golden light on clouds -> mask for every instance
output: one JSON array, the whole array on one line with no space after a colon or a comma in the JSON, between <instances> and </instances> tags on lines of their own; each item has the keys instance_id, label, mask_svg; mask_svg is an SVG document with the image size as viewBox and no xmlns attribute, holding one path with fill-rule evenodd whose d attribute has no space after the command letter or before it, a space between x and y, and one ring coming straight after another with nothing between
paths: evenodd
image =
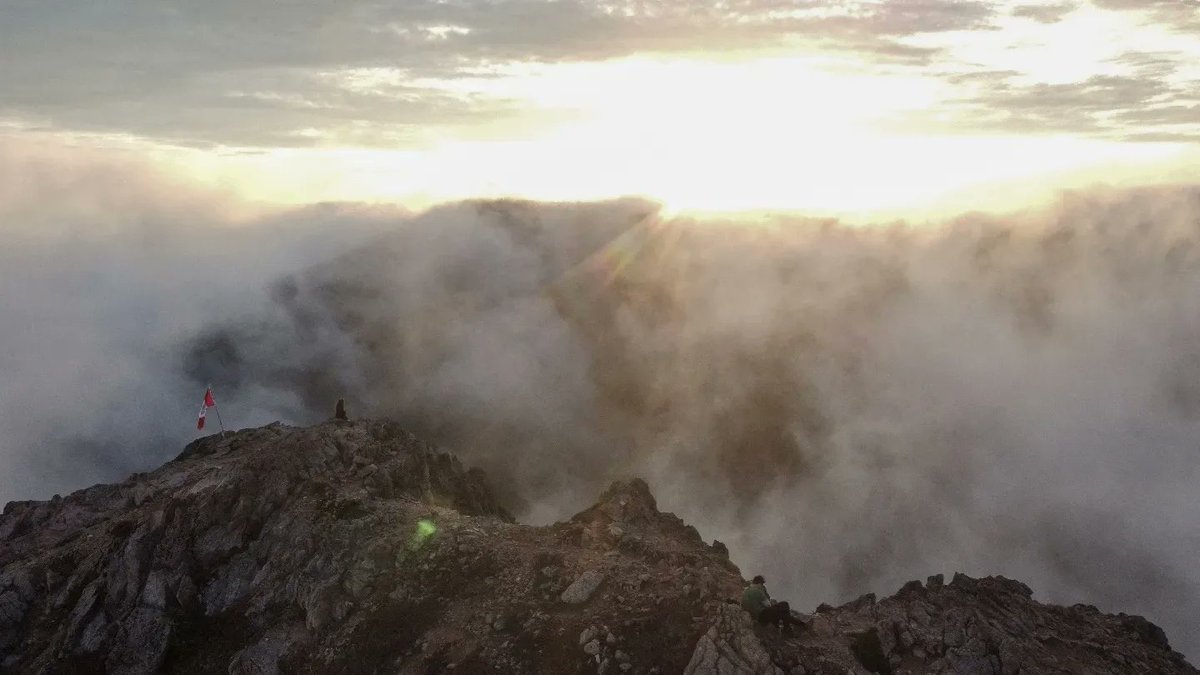
<instances>
[{"instance_id":1,"label":"golden light on clouds","mask_svg":"<svg viewBox=\"0 0 1200 675\"><path fill-rule=\"evenodd\" d=\"M781 210L848 217L931 215L965 209L1018 209L1065 187L1195 179L1200 175L1200 34L1183 28L1200 19L1160 3L1138 9L1121 0L996 4L933 2L917 13L900 3L856 2L792 8L714 5L693 17L680 6L664 13L627 3L539 6L543 20L614 31L606 40L582 44L500 14L445 12L444 21L406 20L400 8L392 20L320 24L323 44L308 65L273 70L274 58L211 64L123 108L107 95L68 109L53 90L50 103L0 110L0 134L33 132L73 143L125 148L185 175L261 202L394 201L416 208L460 198L493 197L569 200L635 195L658 199L674 209L706 211ZM44 94L32 74L17 82L32 102ZM326 31L346 30L343 44ZM406 44L411 59L393 50ZM497 30L516 31L504 42ZM287 41L263 49L294 47Z\"/></svg>"},{"instance_id":2,"label":"golden light on clouds","mask_svg":"<svg viewBox=\"0 0 1200 675\"><path fill-rule=\"evenodd\" d=\"M336 200L399 201L418 208L440 201L469 197L506 196L554 200L593 199L635 194L653 197L676 209L711 211L772 209L868 218L883 215L929 214L966 208L1002 208L1048 196L1053 189L1092 181L1119 182L1187 163L1188 146L1176 143L1127 143L1061 134L1025 135L948 132L935 111L956 93L942 80L897 72L874 72L842 57L768 57L718 60L637 58L608 62L515 68L476 79L441 84L449 92L498 100L555 120L540 126L516 122L492 130L497 138L439 138L415 149L355 149L331 147L280 150L183 162L213 179L224 176L251 197L289 202ZM347 87L372 87L401 75L377 71L350 75Z\"/></svg>"}]
</instances>

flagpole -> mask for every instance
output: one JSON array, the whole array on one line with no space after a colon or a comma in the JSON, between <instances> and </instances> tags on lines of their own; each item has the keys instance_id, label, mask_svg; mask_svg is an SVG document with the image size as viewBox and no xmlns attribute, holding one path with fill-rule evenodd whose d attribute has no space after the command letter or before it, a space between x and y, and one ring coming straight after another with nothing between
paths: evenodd
<instances>
[{"instance_id":1,"label":"flagpole","mask_svg":"<svg viewBox=\"0 0 1200 675\"><path fill-rule=\"evenodd\" d=\"M219 407L215 405L213 407L217 415L220 428L221 428L221 434L223 437L226 435L226 431L223 425L223 421L221 420L221 416L219 412Z\"/></svg>"},{"instance_id":2,"label":"flagpole","mask_svg":"<svg viewBox=\"0 0 1200 675\"><path fill-rule=\"evenodd\" d=\"M219 407L215 404L215 395L214 400L213 408L217 415L222 437L224 437L226 433L221 416L219 411ZM212 391L211 383L208 387L208 391Z\"/></svg>"}]
</instances>

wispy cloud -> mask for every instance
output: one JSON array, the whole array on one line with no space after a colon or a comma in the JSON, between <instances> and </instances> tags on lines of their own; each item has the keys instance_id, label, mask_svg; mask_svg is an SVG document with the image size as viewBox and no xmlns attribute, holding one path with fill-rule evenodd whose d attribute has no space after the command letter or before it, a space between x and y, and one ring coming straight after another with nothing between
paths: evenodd
<instances>
[{"instance_id":1,"label":"wispy cloud","mask_svg":"<svg viewBox=\"0 0 1200 675\"><path fill-rule=\"evenodd\" d=\"M952 120L966 128L989 129L1013 133L1073 133L1127 140L1148 140L1148 134L1173 137L1177 141L1200 141L1200 81L1174 79L1182 64L1159 53L1126 53L1108 62L1128 74L1093 75L1077 82L1032 82L1020 72L986 70L950 76L950 80L972 94L948 103L947 110L953 113Z\"/></svg>"},{"instance_id":2,"label":"wispy cloud","mask_svg":"<svg viewBox=\"0 0 1200 675\"><path fill-rule=\"evenodd\" d=\"M1194 35L1200 27L1200 3L1187 0L1093 0L1093 4L1099 8L1146 14L1155 21L1173 30Z\"/></svg>"},{"instance_id":3,"label":"wispy cloud","mask_svg":"<svg viewBox=\"0 0 1200 675\"><path fill-rule=\"evenodd\" d=\"M488 0L421 1L385 4L354 0L327 6L264 1L192 3L116 1L86 5L14 1L0 10L0 116L39 121L52 128L130 134L187 146L278 147L344 145L411 148L436 138L468 135L501 137L517 126L569 119L572 112L486 95L449 95L437 82L467 81L499 66L579 63L648 55L717 58L724 54L786 49L851 57L864 68L902 69L936 78L983 68L977 56L954 47L1001 34L998 51L1036 48L1020 21L1044 27L1059 26L1078 13L1102 11L1131 25L1156 26L1196 45L1167 47L1164 58L1192 64L1200 50L1194 2L1114 0L1045 3L932 0L846 0L841 2L750 0L729 3L675 2ZM1051 120L1053 130L1086 134L1124 123L1131 127L1124 136L1152 133L1185 133L1154 120L1121 114L1145 103L1141 89L1167 84L1165 74L1144 70L1130 76L1146 84L1098 80L1066 86L1031 85L1001 81L970 100L980 114L956 118L963 129L1030 131ZM368 89L353 86L352 74L371 70L396 74L394 82ZM1154 103L1163 107L1191 105L1178 97ZM1059 100L1036 110L1033 99ZM1094 118L1105 111L1115 114L1102 125Z\"/></svg>"},{"instance_id":4,"label":"wispy cloud","mask_svg":"<svg viewBox=\"0 0 1200 675\"><path fill-rule=\"evenodd\" d=\"M1058 22L1078 6L1067 2L1047 4L1026 4L1018 5L1012 9L1012 16L1032 19L1044 23L1052 24Z\"/></svg>"},{"instance_id":5,"label":"wispy cloud","mask_svg":"<svg viewBox=\"0 0 1200 675\"><path fill-rule=\"evenodd\" d=\"M480 97L449 98L442 92L412 82L473 76L487 64L593 61L639 54L688 53L792 45L853 51L881 61L927 62L936 50L903 44L899 39L914 33L972 29L986 25L992 9L982 2L776 2L752 0L719 5L692 1L665 3L509 0L498 2L471 0L382 4L354 0L327 6L273 2L152 3L116 0L86 5L22 2L7 3L0 26L0 114L45 120L59 128L130 133L191 145L273 146L320 143L323 139L303 131L315 129L351 142L410 143L424 131L462 124L491 123L517 113L503 102ZM408 83L372 91L349 90L328 74L372 68L404 73ZM370 133L354 134L354 126L370 128Z\"/></svg>"}]
</instances>

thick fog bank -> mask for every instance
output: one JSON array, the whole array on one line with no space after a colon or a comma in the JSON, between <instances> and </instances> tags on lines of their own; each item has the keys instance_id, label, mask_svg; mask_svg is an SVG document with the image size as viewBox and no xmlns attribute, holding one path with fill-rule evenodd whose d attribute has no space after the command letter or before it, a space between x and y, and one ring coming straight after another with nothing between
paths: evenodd
<instances>
[{"instance_id":1,"label":"thick fog bank","mask_svg":"<svg viewBox=\"0 0 1200 675\"><path fill-rule=\"evenodd\" d=\"M219 196L195 194L128 167L99 167L0 150L0 172L10 177L0 201L0 499L41 498L158 465L190 439L204 384L213 383L226 423L239 428L278 419L305 424L331 415L335 399L345 397L352 416L391 415L485 469L527 520L550 521L587 504L610 479L639 473L651 481L661 504L729 545L747 574L763 572L776 592L807 606L871 591L892 593L903 581L937 572L999 573L1026 580L1043 599L1146 614L1186 653L1200 650L1192 619L1200 614L1200 498L1200 190L1188 187L1073 194L1047 213L1013 218L967 217L939 226L850 227L828 221L698 222L662 219L654 205L636 200L592 204L462 203L414 216L388 209L328 205L252 217L221 210Z\"/></svg>"}]
</instances>

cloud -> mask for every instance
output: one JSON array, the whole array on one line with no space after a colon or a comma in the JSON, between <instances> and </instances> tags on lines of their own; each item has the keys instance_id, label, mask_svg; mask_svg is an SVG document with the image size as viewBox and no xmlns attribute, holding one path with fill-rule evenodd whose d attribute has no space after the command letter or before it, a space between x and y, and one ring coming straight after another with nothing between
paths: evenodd
<instances>
[{"instance_id":1,"label":"cloud","mask_svg":"<svg viewBox=\"0 0 1200 675\"><path fill-rule=\"evenodd\" d=\"M962 71L983 69L976 54L958 50L985 32L1010 34L1005 50L1028 49L1030 37L1006 18L1029 18L1050 26L1089 4L1073 3L1034 4L938 0L894 2L780 2L757 0L719 4L691 1L651 4L621 0L454 0L381 4L354 0L327 7L266 2L156 3L117 0L80 9L53 3L10 3L0 28L0 116L48 129L127 134L181 146L251 148L344 146L418 149L443 138L511 137L514 129L544 128L578 113L477 88L478 81L528 66L600 61L639 55L693 56L781 49L840 54L881 72L906 72L959 84ZM1064 132L1136 139L1152 135L1191 136L1167 123L1142 122L1144 129L1106 116L1146 106L1162 108L1191 105L1196 82L1181 79L1196 57L1175 41L1157 58L1172 65L1169 73L1148 67L1117 75L1098 71L1091 81L1074 83L994 80L982 92L958 91L945 107L957 131ZM1130 30L1147 21L1183 36L1197 35L1199 10L1187 3L1105 0L1093 6L1130 17ZM364 71L389 75L366 88L355 82ZM1146 102L1142 89L1158 90L1165 99Z\"/></svg>"},{"instance_id":2,"label":"cloud","mask_svg":"<svg viewBox=\"0 0 1200 675\"><path fill-rule=\"evenodd\" d=\"M1039 4L1019 5L1013 8L1012 16L1031 19L1043 23L1052 24L1057 22L1076 9L1079 5L1068 3L1057 3L1053 4Z\"/></svg>"},{"instance_id":3,"label":"cloud","mask_svg":"<svg viewBox=\"0 0 1200 675\"><path fill-rule=\"evenodd\" d=\"M1128 73L1094 75L1078 81L1048 83L1033 81L1015 70L979 70L951 75L946 79L973 93L946 104L946 110L955 123L971 128L983 128L1015 133L1064 133L1083 134L1122 140L1147 140L1152 137L1191 141L1200 131L1196 109L1200 102L1193 82L1175 77L1183 65L1171 54L1130 52L1109 61Z\"/></svg>"},{"instance_id":4,"label":"cloud","mask_svg":"<svg viewBox=\"0 0 1200 675\"><path fill-rule=\"evenodd\" d=\"M329 82L330 77L299 71L283 72L266 70L242 72L224 82L195 82L165 83L153 94L85 101L55 107L46 130L61 129L84 130L106 133L130 132L162 142L198 148L232 147L309 147L333 142L360 147L394 148L420 146L438 132L462 133L474 126L505 125L531 116L512 102L490 98L454 95L430 88L403 85L358 92ZM46 114L44 106L35 103L10 107L10 112L19 118L36 119Z\"/></svg>"},{"instance_id":5,"label":"cloud","mask_svg":"<svg viewBox=\"0 0 1200 675\"><path fill-rule=\"evenodd\" d=\"M184 370L229 381L226 391L304 397L311 416L326 416L331 401L347 395L359 414L391 414L489 470L530 519L560 518L586 503L611 478L631 473L648 475L665 504L733 546L743 564L766 570L782 589L808 603L893 587L933 571L1004 573L1029 579L1044 597L1149 614L1192 650L1189 619L1200 604L1200 585L1190 567L1197 540L1188 532L1195 432L1200 431L1200 317L1192 289L1200 282L1199 191L1191 188L1072 195L1054 213L1010 221L973 216L939 229L847 228L832 222L779 222L774 230L750 229L736 222L697 224L662 221L639 202L589 206L488 203L454 205L430 212L369 246L282 281L266 321L233 321L199 337L183 354Z\"/></svg>"},{"instance_id":6,"label":"cloud","mask_svg":"<svg viewBox=\"0 0 1200 675\"><path fill-rule=\"evenodd\" d=\"M1200 7L1194 2L1182 2L1171 0L1093 0L1093 4L1099 8L1117 11L1137 12L1147 14L1155 21L1173 30L1188 34L1194 34L1200 27Z\"/></svg>"},{"instance_id":7,"label":"cloud","mask_svg":"<svg viewBox=\"0 0 1200 675\"><path fill-rule=\"evenodd\" d=\"M508 0L427 1L383 4L354 0L327 7L259 1L194 4L168 0L150 5L132 0L117 1L71 8L55 3L9 3L0 30L0 115L72 130L132 134L182 145L268 147L319 144L333 138L343 143L413 147L428 135L473 125L505 123L515 112L508 101L484 96L452 96L430 82L476 77L481 69L498 65L602 60L638 54L765 48L796 40L869 54L875 60L926 63L937 50L902 44L900 38L915 33L971 29L985 24L992 11L987 3L927 0L917 3L742 2L724 6L692 1L668 3ZM362 69L385 69L397 74L403 85L363 92L346 89L346 76Z\"/></svg>"},{"instance_id":8,"label":"cloud","mask_svg":"<svg viewBox=\"0 0 1200 675\"><path fill-rule=\"evenodd\" d=\"M145 165L73 148L54 148L0 138L0 270L0 372L2 376L0 418L0 501L70 491L89 481L116 480L133 469L158 465L182 439L180 425L195 414L194 387L184 376L175 376L174 344L210 323L267 301L266 285L302 260L312 263L364 239L365 233L399 216L396 210L323 206L250 216L223 193L201 190L160 174Z\"/></svg>"},{"instance_id":9,"label":"cloud","mask_svg":"<svg viewBox=\"0 0 1200 675\"><path fill-rule=\"evenodd\" d=\"M1165 627L1177 647L1197 653L1192 620L1200 609L1195 448L1200 422L1200 187L1072 193L1048 212L1007 217L967 216L942 225L851 227L832 221L782 219L766 222L668 220L640 199L591 204L466 201L419 214L334 204L237 218L218 196L195 193L134 165L122 167L0 146L0 170L26 179L0 197L0 314L0 462L0 498L37 497L156 466L190 440L200 391L213 382L227 423L240 428L277 419L304 424L329 417L336 398L346 397L351 416L389 415L486 469L526 520L554 520L588 503L610 478L647 476L664 506L729 544L743 570L766 573L776 594L812 606L939 572L1000 573L1028 580L1043 599L1145 614Z\"/></svg>"},{"instance_id":10,"label":"cloud","mask_svg":"<svg viewBox=\"0 0 1200 675\"><path fill-rule=\"evenodd\" d=\"M1104 127L1104 120L1098 116L1105 113L1138 109L1169 90L1163 83L1145 78L1097 75L1077 83L1050 84L1038 83L1024 86L999 83L993 86L990 92L973 100L987 113L1004 114L1011 123L1029 128L1041 128L1049 130L1085 130L1094 131Z\"/></svg>"}]
</instances>

